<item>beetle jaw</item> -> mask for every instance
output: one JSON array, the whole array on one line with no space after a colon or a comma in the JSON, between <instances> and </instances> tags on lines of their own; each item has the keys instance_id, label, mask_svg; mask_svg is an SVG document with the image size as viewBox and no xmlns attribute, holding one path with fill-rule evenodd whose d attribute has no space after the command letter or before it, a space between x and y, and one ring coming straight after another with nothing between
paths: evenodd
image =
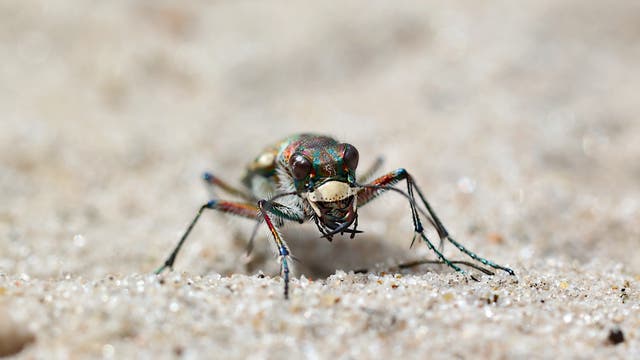
<instances>
[{"instance_id":1,"label":"beetle jaw","mask_svg":"<svg viewBox=\"0 0 640 360\"><path fill-rule=\"evenodd\" d=\"M355 220L357 213L357 195L359 188L351 187L348 183L339 181L327 181L312 191L304 193L304 197L308 202L318 219L326 226L331 229L334 229L345 224L349 225Z\"/></svg>"}]
</instances>

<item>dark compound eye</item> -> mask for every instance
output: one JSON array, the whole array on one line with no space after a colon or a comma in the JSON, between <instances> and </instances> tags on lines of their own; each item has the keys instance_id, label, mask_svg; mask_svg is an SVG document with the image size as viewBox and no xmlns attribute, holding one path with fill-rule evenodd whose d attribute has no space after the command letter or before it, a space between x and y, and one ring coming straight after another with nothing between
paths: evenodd
<instances>
[{"instance_id":1,"label":"dark compound eye","mask_svg":"<svg viewBox=\"0 0 640 360\"><path fill-rule=\"evenodd\" d=\"M352 171L356 169L359 161L359 154L357 149L353 146L349 144L344 144L345 148L343 158L344 162L348 169Z\"/></svg>"},{"instance_id":2,"label":"dark compound eye","mask_svg":"<svg viewBox=\"0 0 640 360\"><path fill-rule=\"evenodd\" d=\"M306 158L300 154L296 154L290 158L289 163L292 173L295 179L300 180L306 178L310 173L312 169L312 165L310 161Z\"/></svg>"}]
</instances>

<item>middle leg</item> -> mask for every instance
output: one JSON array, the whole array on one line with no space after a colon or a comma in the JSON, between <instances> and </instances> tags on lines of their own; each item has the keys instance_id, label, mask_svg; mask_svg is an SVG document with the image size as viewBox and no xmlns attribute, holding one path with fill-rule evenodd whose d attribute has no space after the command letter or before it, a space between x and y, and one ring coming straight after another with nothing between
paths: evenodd
<instances>
[{"instance_id":1,"label":"middle leg","mask_svg":"<svg viewBox=\"0 0 640 360\"><path fill-rule=\"evenodd\" d=\"M303 210L291 208L273 201L276 198L292 194L281 194L269 200L262 200L258 201L257 206L247 203L243 203L215 200L211 200L200 207L187 229L174 249L162 266L155 271L156 275L168 268L172 269L177 256L181 248L205 209L211 209L244 217L257 220L261 219L265 221L273 237L280 260L281 268L281 274L284 280L284 297L288 300L290 269L289 263L292 258L288 246L282 237L279 231L268 214L270 213L280 219L302 223L305 219Z\"/></svg>"},{"instance_id":2,"label":"middle leg","mask_svg":"<svg viewBox=\"0 0 640 360\"><path fill-rule=\"evenodd\" d=\"M255 202L259 199L256 198L248 192L244 190L239 189L231 185L209 172L203 172L202 178L205 183L209 189L211 198L216 198L214 190L217 187L221 189L227 193L231 195L242 199L251 202Z\"/></svg>"}]
</instances>

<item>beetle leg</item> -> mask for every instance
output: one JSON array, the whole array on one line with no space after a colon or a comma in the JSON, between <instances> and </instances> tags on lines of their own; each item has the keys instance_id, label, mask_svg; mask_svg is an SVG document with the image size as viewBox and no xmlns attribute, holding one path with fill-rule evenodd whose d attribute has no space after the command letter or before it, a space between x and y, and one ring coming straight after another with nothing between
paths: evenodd
<instances>
[{"instance_id":1,"label":"beetle leg","mask_svg":"<svg viewBox=\"0 0 640 360\"><path fill-rule=\"evenodd\" d=\"M247 192L232 186L209 172L203 172L202 177L209 191L210 197L214 198L216 197L215 188L217 187L229 194L251 202L257 201L257 198ZM258 217L246 248L246 254L249 255L253 249L253 242L261 222Z\"/></svg>"},{"instance_id":2,"label":"beetle leg","mask_svg":"<svg viewBox=\"0 0 640 360\"><path fill-rule=\"evenodd\" d=\"M219 200L211 200L201 206L178 243L172 252L161 267L154 272L158 275L167 268L172 269L177 255L184 243L205 209L212 209L231 214L240 216L258 221L258 226L261 219L265 221L274 238L279 255L281 264L281 273L285 282L284 294L286 299L288 299L289 280L290 271L289 260L292 259L289 249L287 245L282 238L267 212L271 213L281 219L295 221L302 223L304 220L304 214L281 204L272 201L260 200L257 205Z\"/></svg>"},{"instance_id":3,"label":"beetle leg","mask_svg":"<svg viewBox=\"0 0 640 360\"><path fill-rule=\"evenodd\" d=\"M208 172L203 172L202 178L210 190L210 194L212 198L215 198L214 188L217 187L221 189L230 195L238 197L247 201L254 202L258 200L246 191L236 188L230 185L226 182L220 179L212 174Z\"/></svg>"},{"instance_id":4,"label":"beetle leg","mask_svg":"<svg viewBox=\"0 0 640 360\"><path fill-rule=\"evenodd\" d=\"M361 186L361 190L358 193L358 207L363 206L388 190L392 190L400 193L408 198L411 208L415 232L425 241L430 249L435 252L440 259L446 264L457 271L464 272L452 262L445 258L440 251L436 250L434 246L424 234L420 218L418 213L424 214L427 218L436 229L440 238L442 249L442 243L445 239L451 243L462 252L478 262L496 269L503 270L511 275L515 275L513 270L481 257L469 250L451 237L446 229L433 210L420 189L416 186L412 177L405 169L401 168L384 175L374 180L369 184ZM407 191L406 193L392 186L403 180L407 181ZM427 210L428 216L422 209L417 206L414 190L417 192L420 199ZM412 244L416 237L414 236Z\"/></svg>"},{"instance_id":5,"label":"beetle leg","mask_svg":"<svg viewBox=\"0 0 640 360\"><path fill-rule=\"evenodd\" d=\"M177 255L193 228L205 209L212 209L231 214L255 220L257 219L259 209L254 204L232 202L220 200L211 200L200 207L195 216L182 236L180 240L170 255L165 261L163 265L155 271L157 275L167 268L172 269Z\"/></svg>"},{"instance_id":6,"label":"beetle leg","mask_svg":"<svg viewBox=\"0 0 640 360\"><path fill-rule=\"evenodd\" d=\"M487 266L504 271L513 276L515 276L515 272L511 269L500 265L492 261L483 258L474 253L452 238L429 204L419 187L413 182L413 181L409 174L407 181L412 183L422 202L436 224L436 228L441 239L444 237L463 253Z\"/></svg>"},{"instance_id":7,"label":"beetle leg","mask_svg":"<svg viewBox=\"0 0 640 360\"><path fill-rule=\"evenodd\" d=\"M280 194L275 196L272 200L264 204L267 206L267 210L278 217L278 220L286 220L295 221L302 224L305 220L304 213L301 213L281 204L273 202L273 199L288 195L293 195L291 194ZM252 231L246 250L246 254L249 255L253 249L255 236L257 235L257 231L263 220L259 217ZM276 223L276 228L278 225Z\"/></svg>"},{"instance_id":8,"label":"beetle leg","mask_svg":"<svg viewBox=\"0 0 640 360\"><path fill-rule=\"evenodd\" d=\"M289 261L292 257L287 244L282 238L281 234L272 221L268 213L280 216L288 214L291 216L291 214L296 211L283 205L266 200L260 200L258 203L258 207L263 218L271 233L277 249L280 262L280 271L284 281L284 295L285 299L288 299L289 293L289 282L290 272ZM302 222L305 220L302 214L296 221Z\"/></svg>"},{"instance_id":9,"label":"beetle leg","mask_svg":"<svg viewBox=\"0 0 640 360\"><path fill-rule=\"evenodd\" d=\"M407 193L392 187L399 182L406 179L407 174L406 170L401 168L381 176L368 184L364 185L362 184L357 196L357 208L362 207L387 191L392 190L400 193L406 197L412 205L412 215L415 221L415 214L416 208L435 228L436 225L429 215L425 213L422 209L415 206L415 198L410 197ZM439 248L441 252L443 247L442 239Z\"/></svg>"},{"instance_id":10,"label":"beetle leg","mask_svg":"<svg viewBox=\"0 0 640 360\"><path fill-rule=\"evenodd\" d=\"M395 191L403 194L409 201L412 215L412 219L414 226L414 236L412 240L412 245L418 235L437 256L442 262L456 271L463 273L467 273L445 257L433 244L424 233L424 229L422 225L414 199L411 195L412 191L411 184L408 180L408 194L391 186L402 180L407 180L408 174L405 169L400 168L384 175L372 181L370 184L362 186L358 193L358 207L363 206L388 190Z\"/></svg>"}]
</instances>

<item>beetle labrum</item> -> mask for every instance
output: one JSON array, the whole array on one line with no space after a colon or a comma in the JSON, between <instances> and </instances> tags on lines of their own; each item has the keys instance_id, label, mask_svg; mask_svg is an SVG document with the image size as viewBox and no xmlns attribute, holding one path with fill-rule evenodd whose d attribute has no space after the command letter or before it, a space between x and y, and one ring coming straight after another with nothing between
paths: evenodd
<instances>
[{"instance_id":1,"label":"beetle labrum","mask_svg":"<svg viewBox=\"0 0 640 360\"><path fill-rule=\"evenodd\" d=\"M280 262L281 275L284 281L284 297L289 298L290 266L292 255L278 228L286 221L302 223L313 220L323 237L331 241L334 235L347 233L352 239L358 232L358 209L388 191L398 192L409 202L414 230L413 243L418 237L435 253L440 261L458 272L465 273L455 262L448 259L441 252L443 242L447 241L474 260L484 265L515 275L513 270L476 255L451 237L411 175L403 168L389 172L369 182L365 182L374 170L367 171L365 176L357 178L356 171L359 160L359 153L355 147L346 143L341 143L330 137L312 134L297 134L289 137L267 148L250 164L242 181L246 189L234 188L208 172L202 177L208 184L219 188L243 201L210 200L201 206L174 249L156 274L173 267L177 255L204 210L211 209L256 220L256 229L263 221L267 226L275 244ZM440 238L440 251L425 235L421 217L425 217L435 228ZM406 183L406 191L393 187L403 179Z\"/></svg>"}]
</instances>

